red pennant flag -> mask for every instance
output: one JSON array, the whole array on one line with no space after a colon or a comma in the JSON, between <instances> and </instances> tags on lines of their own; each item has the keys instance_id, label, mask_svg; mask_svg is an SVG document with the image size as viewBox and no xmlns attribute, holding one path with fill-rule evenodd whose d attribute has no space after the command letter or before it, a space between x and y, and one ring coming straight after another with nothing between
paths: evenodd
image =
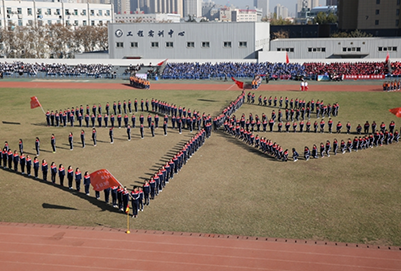
<instances>
[{"instance_id":1,"label":"red pennant flag","mask_svg":"<svg viewBox=\"0 0 401 271\"><path fill-rule=\"evenodd\" d=\"M241 90L244 89L244 82L242 82L237 80L233 77L231 78Z\"/></svg>"},{"instance_id":2,"label":"red pennant flag","mask_svg":"<svg viewBox=\"0 0 401 271\"><path fill-rule=\"evenodd\" d=\"M157 66L161 66L169 59L165 59L164 61L158 63Z\"/></svg>"},{"instance_id":3,"label":"red pennant flag","mask_svg":"<svg viewBox=\"0 0 401 271\"><path fill-rule=\"evenodd\" d=\"M41 106L40 102L39 102L37 97L35 96L31 97L30 105L32 110L33 109L37 107L41 107Z\"/></svg>"},{"instance_id":4,"label":"red pennant flag","mask_svg":"<svg viewBox=\"0 0 401 271\"><path fill-rule=\"evenodd\" d=\"M92 185L95 191L101 191L105 189L109 188L113 186L119 186L120 184L115 178L108 170L104 169L100 169L90 174L91 185Z\"/></svg>"},{"instance_id":5,"label":"red pennant flag","mask_svg":"<svg viewBox=\"0 0 401 271\"><path fill-rule=\"evenodd\" d=\"M390 58L389 53L388 51L387 54L385 62L388 63Z\"/></svg>"},{"instance_id":6,"label":"red pennant flag","mask_svg":"<svg viewBox=\"0 0 401 271\"><path fill-rule=\"evenodd\" d=\"M401 117L401 107L397 108L389 109L389 111L393 114L398 117Z\"/></svg>"},{"instance_id":7,"label":"red pennant flag","mask_svg":"<svg viewBox=\"0 0 401 271\"><path fill-rule=\"evenodd\" d=\"M288 52L286 52L286 64L289 64L289 61Z\"/></svg>"}]
</instances>

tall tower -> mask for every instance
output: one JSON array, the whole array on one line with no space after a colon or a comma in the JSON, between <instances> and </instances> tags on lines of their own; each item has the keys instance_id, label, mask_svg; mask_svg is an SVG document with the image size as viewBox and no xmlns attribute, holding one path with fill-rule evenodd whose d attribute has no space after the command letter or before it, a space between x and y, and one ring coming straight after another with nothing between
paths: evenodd
<instances>
[{"instance_id":1,"label":"tall tower","mask_svg":"<svg viewBox=\"0 0 401 271\"><path fill-rule=\"evenodd\" d=\"M262 9L262 17L269 17L270 13L269 8L269 0L254 0L254 7L259 8L257 9Z\"/></svg>"},{"instance_id":2,"label":"tall tower","mask_svg":"<svg viewBox=\"0 0 401 271\"><path fill-rule=\"evenodd\" d=\"M183 0L183 16L185 17L190 16L201 17L202 15L202 0Z\"/></svg>"}]
</instances>

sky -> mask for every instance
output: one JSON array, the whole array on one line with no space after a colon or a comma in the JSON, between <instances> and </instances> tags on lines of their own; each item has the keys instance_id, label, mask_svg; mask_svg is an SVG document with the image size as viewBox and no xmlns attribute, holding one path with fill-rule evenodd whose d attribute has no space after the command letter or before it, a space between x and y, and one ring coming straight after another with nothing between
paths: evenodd
<instances>
[{"instance_id":1,"label":"sky","mask_svg":"<svg viewBox=\"0 0 401 271\"><path fill-rule=\"evenodd\" d=\"M294 15L295 11L295 6L297 2L297 0L270 0L270 12L273 12L274 8L277 4L280 4L288 8L290 15ZM254 0L214 0L215 3L223 5L227 5L228 2L240 8L243 8L248 5L249 7L253 7Z\"/></svg>"}]
</instances>

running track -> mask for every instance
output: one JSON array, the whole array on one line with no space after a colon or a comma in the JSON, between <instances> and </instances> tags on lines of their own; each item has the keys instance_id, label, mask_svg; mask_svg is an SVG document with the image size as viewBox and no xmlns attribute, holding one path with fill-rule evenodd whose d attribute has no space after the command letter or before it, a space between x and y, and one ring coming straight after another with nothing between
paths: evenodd
<instances>
[{"instance_id":1,"label":"running track","mask_svg":"<svg viewBox=\"0 0 401 271\"><path fill-rule=\"evenodd\" d=\"M91 228L51 225L4 223L0 225L0 270L23 270L27 269L31 271L64 270L171 270L177 271L186 270L217 270L221 271L236 270L306 270L310 271L323 270L327 271L394 270L401 270L401 247L383 247L363 245L313 241L204 234L136 230L128 234L121 230L102 228ZM1 82L0 88L69 88L92 89L130 89L127 85L117 84L46 82ZM219 84L153 84L151 89L196 90L239 90L234 86ZM338 85L310 86L310 91L380 91L372 86ZM262 85L258 90L273 90L292 91L297 90L297 85Z\"/></svg>"},{"instance_id":2,"label":"running track","mask_svg":"<svg viewBox=\"0 0 401 271\"><path fill-rule=\"evenodd\" d=\"M25 82L11 81L6 81L0 83L0 88L36 88L67 89L133 89L128 84L110 83L75 82L53 81L48 82L40 81ZM207 84L203 83L201 84L191 83L187 84L183 83L176 84L170 83L156 83L151 85L151 90L215 90L221 91L226 90L239 91L238 87L233 84ZM367 91L382 91L379 84L365 85L347 85L343 83L338 84L316 85L310 84L309 91L350 91L354 92ZM262 84L257 91L299 91L299 84Z\"/></svg>"},{"instance_id":3,"label":"running track","mask_svg":"<svg viewBox=\"0 0 401 271\"><path fill-rule=\"evenodd\" d=\"M306 270L310 271L321 270L327 271L396 270L401 270L401 248L389 247L380 248L363 245L317 242L293 240L218 235L146 231L135 231L128 235L122 231L105 228L90 228L50 225L6 223L0 223L0 270L28 270L33 271L62 270L160 270L171 271L206 270L210 271L255 270Z\"/></svg>"}]
</instances>

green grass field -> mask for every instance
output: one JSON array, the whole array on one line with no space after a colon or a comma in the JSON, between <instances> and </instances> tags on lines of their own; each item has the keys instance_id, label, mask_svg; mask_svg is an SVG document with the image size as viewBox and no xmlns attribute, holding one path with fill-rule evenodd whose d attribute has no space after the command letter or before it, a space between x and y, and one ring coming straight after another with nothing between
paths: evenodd
<instances>
[{"instance_id":1,"label":"green grass field","mask_svg":"<svg viewBox=\"0 0 401 271\"><path fill-rule=\"evenodd\" d=\"M174 178L157 198L135 220L131 218L131 228L291 238L389 245L401 246L401 208L400 157L401 143L315 160L283 163L273 160L238 140L219 131L215 133ZM43 112L38 108L31 110L29 106L30 96L37 96L45 109L57 110L87 104L91 105L121 100L155 98L216 116L225 106L239 95L241 91L170 91L114 90L0 89L1 111L1 120L20 124L0 124L0 141L8 141L12 149L18 149L18 138L24 139L24 150L33 157L35 136L41 137L41 151L40 159L80 168L82 172L106 168L121 182L130 188L141 184L178 150L192 135L186 130L181 135L169 128L168 137L162 136L161 129L157 130L155 138L150 137L150 132L145 130L145 138L140 140L138 127L132 130L133 140L127 141L125 129L115 129L115 144L109 144L108 129L98 128L98 147L93 147L90 138L90 128L85 128L87 135L87 148L81 149L79 139L80 127L67 128L46 127ZM7 221L27 223L41 223L122 228L126 227L126 217L104 202L94 199L94 191L89 197L51 184L38 181L4 170L0 170L0 221ZM401 122L387 110L401 105L401 93L366 92L362 93L330 92L265 92L263 96L287 96L291 98L322 99L327 103L340 102L340 113L333 123L350 121L354 130L357 124L375 120L379 124L383 121L388 125L391 120L395 120L398 130ZM344 134L268 133L259 133L289 149L295 147L301 154L303 147L335 139L346 139L351 136ZM253 105L244 105L235 115L264 114L270 116L272 109ZM51 152L50 137L53 132L56 136L58 149L56 155ZM74 151L68 151L68 134L71 130L74 134Z\"/></svg>"}]
</instances>

